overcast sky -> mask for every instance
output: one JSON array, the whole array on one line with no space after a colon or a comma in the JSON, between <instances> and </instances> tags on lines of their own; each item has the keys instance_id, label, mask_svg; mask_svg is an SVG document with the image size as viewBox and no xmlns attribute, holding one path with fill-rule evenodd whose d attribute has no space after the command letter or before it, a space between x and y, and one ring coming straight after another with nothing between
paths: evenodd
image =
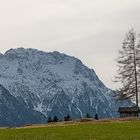
<instances>
[{"instance_id":1,"label":"overcast sky","mask_svg":"<svg viewBox=\"0 0 140 140\"><path fill-rule=\"evenodd\" d=\"M112 81L116 72L116 65L115 60L118 55L117 53L121 46L126 32L133 27L139 34L140 30L140 0L0 0L0 52L3 53L11 48L25 47L23 48L36 48L40 50L49 51L59 51L76 57L82 60L83 63L89 67L94 69L99 77L104 83L104 84L113 89L114 89L118 86Z\"/></svg>"}]
</instances>

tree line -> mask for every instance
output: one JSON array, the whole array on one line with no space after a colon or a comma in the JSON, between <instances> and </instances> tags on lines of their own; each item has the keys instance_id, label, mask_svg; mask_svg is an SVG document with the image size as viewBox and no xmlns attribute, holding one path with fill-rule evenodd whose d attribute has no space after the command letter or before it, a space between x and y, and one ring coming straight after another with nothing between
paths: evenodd
<instances>
[{"instance_id":1,"label":"tree line","mask_svg":"<svg viewBox=\"0 0 140 140\"><path fill-rule=\"evenodd\" d=\"M61 121L63 120L58 120L60 119L56 116L52 117L54 118L48 117L48 122L47 120L48 123ZM62 121L71 121L72 119L68 113L65 117L64 115L64 120ZM88 112L85 117L86 118L92 118ZM99 119L98 114L95 114L95 115L94 119L97 120Z\"/></svg>"}]
</instances>

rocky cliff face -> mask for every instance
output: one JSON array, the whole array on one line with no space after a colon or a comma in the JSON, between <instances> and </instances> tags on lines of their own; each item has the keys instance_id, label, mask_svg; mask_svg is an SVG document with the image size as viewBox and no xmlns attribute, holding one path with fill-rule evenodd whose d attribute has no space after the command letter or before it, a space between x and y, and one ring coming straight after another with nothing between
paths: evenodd
<instances>
[{"instance_id":1,"label":"rocky cliff face","mask_svg":"<svg viewBox=\"0 0 140 140\"><path fill-rule=\"evenodd\" d=\"M68 114L73 118L85 117L86 112L93 116L97 113L100 118L115 117L118 115L117 112L118 107L130 104L130 101L121 102L114 99L115 92L113 92L104 85L99 79L93 70L83 65L81 61L75 58L58 52L54 52L48 53L40 51L33 49L26 49L21 48L17 49L12 49L3 54L0 55L0 119L0 125L12 125L32 123L38 123L45 122L48 116L52 117L56 115L61 119Z\"/></svg>"},{"instance_id":2,"label":"rocky cliff face","mask_svg":"<svg viewBox=\"0 0 140 140\"><path fill-rule=\"evenodd\" d=\"M39 112L33 110L27 107L27 106L22 99L17 99L12 95L11 95L7 89L5 89L1 84L0 87L0 126L13 126L13 125L17 126L26 124L35 123L40 123L45 121L45 116Z\"/></svg>"}]
</instances>

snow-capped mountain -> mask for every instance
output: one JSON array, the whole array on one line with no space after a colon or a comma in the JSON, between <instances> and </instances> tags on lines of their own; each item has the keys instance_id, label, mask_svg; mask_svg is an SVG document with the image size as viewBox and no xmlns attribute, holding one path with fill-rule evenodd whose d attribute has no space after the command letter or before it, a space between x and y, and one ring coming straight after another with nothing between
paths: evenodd
<instances>
[{"instance_id":1,"label":"snow-capped mountain","mask_svg":"<svg viewBox=\"0 0 140 140\"><path fill-rule=\"evenodd\" d=\"M116 117L118 115L117 111L118 107L129 103L125 102L117 101L114 97L115 92L113 92L104 85L99 79L93 70L83 65L81 61L73 57L57 52L51 52L49 53L32 49L17 48L19 49L12 49L8 51L4 54L0 54L0 119L0 125L14 125L30 123L38 123L45 122L48 117L53 117L56 115L59 119L63 119L65 115L69 114L73 118L77 118L84 117L87 112L93 117L97 112L99 118Z\"/></svg>"}]
</instances>

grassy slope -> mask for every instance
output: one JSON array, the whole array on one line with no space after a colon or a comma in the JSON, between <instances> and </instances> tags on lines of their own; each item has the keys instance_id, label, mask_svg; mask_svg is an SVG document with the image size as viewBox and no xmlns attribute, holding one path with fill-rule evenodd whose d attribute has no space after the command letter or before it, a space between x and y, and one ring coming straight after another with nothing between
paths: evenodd
<instances>
[{"instance_id":1,"label":"grassy slope","mask_svg":"<svg viewBox=\"0 0 140 140\"><path fill-rule=\"evenodd\" d=\"M0 129L0 140L140 140L140 121L133 121L129 122L111 122L87 123L83 123L71 125L56 126L50 127L36 128L32 128L12 129Z\"/></svg>"}]
</instances>

